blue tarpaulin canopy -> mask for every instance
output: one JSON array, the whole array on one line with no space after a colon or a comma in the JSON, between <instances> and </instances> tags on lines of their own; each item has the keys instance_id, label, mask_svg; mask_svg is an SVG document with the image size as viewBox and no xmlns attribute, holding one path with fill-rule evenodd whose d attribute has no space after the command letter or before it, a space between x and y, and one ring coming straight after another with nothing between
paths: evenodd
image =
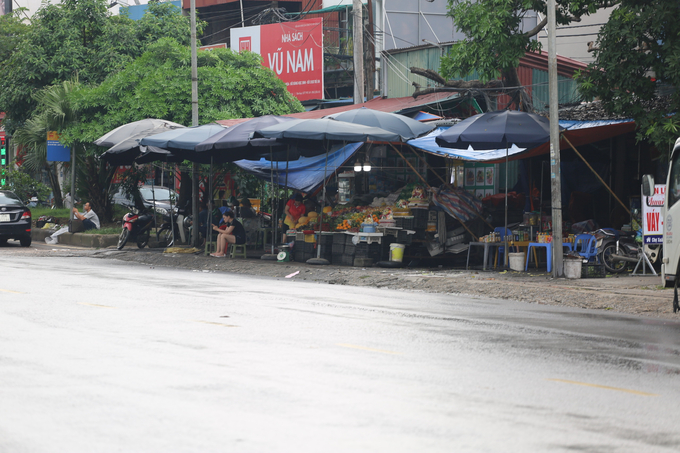
<instances>
[{"instance_id":1,"label":"blue tarpaulin canopy","mask_svg":"<svg viewBox=\"0 0 680 453\"><path fill-rule=\"evenodd\" d=\"M409 145L435 155L474 162L495 161L505 158L505 148L496 150L474 150L470 148L463 150L440 147L434 139L448 128L440 127L423 137L407 141ZM576 144L593 142L610 137L612 135L602 132L612 126L624 126L633 124L631 118L621 120L597 120L589 121L559 120L559 126L563 128L562 132L566 132L568 137L572 137L569 133L571 131L578 133L584 137L581 141L577 142L572 138L572 142ZM507 152L510 157L517 156L530 151L530 149L518 148L513 145ZM611 134L617 132L612 130Z\"/></svg>"},{"instance_id":2,"label":"blue tarpaulin canopy","mask_svg":"<svg viewBox=\"0 0 680 453\"><path fill-rule=\"evenodd\" d=\"M305 193L314 192L323 182L325 173L327 178L332 175L353 156L363 143L351 143L335 151L329 151L326 169L326 153L313 157L304 157L288 163L287 186ZM258 161L243 160L234 162L236 165L262 179L269 181L271 176L272 163L268 160L262 159ZM278 162L278 173L277 169L277 162L274 162L274 183L284 187L286 183L286 162Z\"/></svg>"},{"instance_id":3,"label":"blue tarpaulin canopy","mask_svg":"<svg viewBox=\"0 0 680 453\"><path fill-rule=\"evenodd\" d=\"M427 135L417 139L409 140L407 143L412 146L430 153L450 158L472 161L482 161L495 160L505 158L506 153L506 149L486 150L473 150L471 147L465 150L441 147L435 142L436 137L448 129L448 127L439 127ZM511 156L525 151L525 148L518 148L514 145L508 149L508 155Z\"/></svg>"}]
</instances>

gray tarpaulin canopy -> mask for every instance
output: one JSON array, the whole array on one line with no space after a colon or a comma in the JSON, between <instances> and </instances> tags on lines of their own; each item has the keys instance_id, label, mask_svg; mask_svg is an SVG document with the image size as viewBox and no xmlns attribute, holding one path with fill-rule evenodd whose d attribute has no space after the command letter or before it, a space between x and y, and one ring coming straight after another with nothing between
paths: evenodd
<instances>
[{"instance_id":1,"label":"gray tarpaulin canopy","mask_svg":"<svg viewBox=\"0 0 680 453\"><path fill-rule=\"evenodd\" d=\"M111 131L94 141L96 145L110 147L99 157L112 165L130 165L143 153L139 142L144 138L148 136L158 134L167 131L183 128L180 124L164 120L156 119L147 119L125 124Z\"/></svg>"},{"instance_id":2,"label":"gray tarpaulin canopy","mask_svg":"<svg viewBox=\"0 0 680 453\"><path fill-rule=\"evenodd\" d=\"M133 122L122 125L110 131L93 142L95 145L105 147L112 147L129 138L135 136L142 134L150 135L177 128L182 128L185 126L169 121L160 119L148 118L146 119Z\"/></svg>"}]
</instances>

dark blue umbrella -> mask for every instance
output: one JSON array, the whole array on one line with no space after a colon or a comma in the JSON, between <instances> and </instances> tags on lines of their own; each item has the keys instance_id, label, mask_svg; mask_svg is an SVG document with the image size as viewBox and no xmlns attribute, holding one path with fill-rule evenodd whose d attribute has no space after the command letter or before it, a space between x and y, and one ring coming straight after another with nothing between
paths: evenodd
<instances>
[{"instance_id":1,"label":"dark blue umbrella","mask_svg":"<svg viewBox=\"0 0 680 453\"><path fill-rule=\"evenodd\" d=\"M474 149L484 150L508 148L514 144L520 148L533 148L549 141L550 139L549 120L539 115L517 111L506 110L479 114L468 118L452 126L435 139L439 146L450 148L463 149L470 147Z\"/></svg>"},{"instance_id":2,"label":"dark blue umbrella","mask_svg":"<svg viewBox=\"0 0 680 453\"><path fill-rule=\"evenodd\" d=\"M325 188L326 184L329 141L352 142L381 141L392 142L402 142L401 136L393 132L386 131L380 128L344 122L328 118L322 119L298 119L286 122L263 129L254 131L254 137L276 138L300 144L319 143L313 153L303 155L310 157L314 155L326 154L326 164L324 168L322 210L319 221L319 230L323 223L323 206L325 202ZM328 264L327 260L320 258L321 252L321 243L317 248L317 258L309 260L309 264Z\"/></svg>"},{"instance_id":3,"label":"dark blue umbrella","mask_svg":"<svg viewBox=\"0 0 680 453\"><path fill-rule=\"evenodd\" d=\"M327 142L331 141L352 142L379 141L392 142L400 142L401 138L399 134L378 128L349 123L328 118L321 119L297 119L255 131L254 137L276 138L288 140ZM318 147L315 154L323 154L327 151L322 147Z\"/></svg>"},{"instance_id":4,"label":"dark blue umbrella","mask_svg":"<svg viewBox=\"0 0 680 453\"><path fill-rule=\"evenodd\" d=\"M269 158L269 173L273 191L274 183L274 176L273 161L280 161L297 160L301 154L295 150L291 150L289 145L272 138L250 138L255 130L291 121L294 118L272 115L259 116L221 131L212 136L195 146L195 157L197 161L211 161L215 163L233 162L241 160L251 160L256 161L262 158ZM272 222L272 237L276 237L276 222ZM272 194L272 212L276 217L275 206L275 198ZM212 178L209 184L212 192ZM274 245L272 240L272 255Z\"/></svg>"},{"instance_id":5,"label":"dark blue umbrella","mask_svg":"<svg viewBox=\"0 0 680 453\"><path fill-rule=\"evenodd\" d=\"M508 150L513 144L520 148L533 148L550 141L550 123L548 119L535 114L518 111L504 110L479 114L468 118L454 125L437 137L436 141L439 146L450 148L465 149L471 147L478 150L506 149L505 186L505 232L507 232L508 188L507 189ZM503 250L505 264L507 265L508 252L507 241L507 234L504 234L505 246Z\"/></svg>"},{"instance_id":6,"label":"dark blue umbrella","mask_svg":"<svg viewBox=\"0 0 680 453\"><path fill-rule=\"evenodd\" d=\"M145 146L153 146L171 151L195 151L195 146L224 129L224 127L218 124L213 123L207 125L177 129L146 137L140 141L140 145Z\"/></svg>"},{"instance_id":7,"label":"dark blue umbrella","mask_svg":"<svg viewBox=\"0 0 680 453\"><path fill-rule=\"evenodd\" d=\"M327 116L336 120L356 124L373 127L377 127L387 131L396 133L400 135L403 141L414 139L434 129L434 124L428 125L412 119L403 115L375 110L363 107L351 110Z\"/></svg>"},{"instance_id":8,"label":"dark blue umbrella","mask_svg":"<svg viewBox=\"0 0 680 453\"><path fill-rule=\"evenodd\" d=\"M286 147L282 142L272 138L250 138L255 130L294 120L293 118L273 115L267 115L260 117L254 118L221 131L195 146L196 154L200 156L212 156L215 163L232 162L245 159L252 160L258 160L263 157L270 158L273 148L277 150L273 160L294 160L299 157L299 153L283 151L279 149Z\"/></svg>"},{"instance_id":9,"label":"dark blue umbrella","mask_svg":"<svg viewBox=\"0 0 680 453\"><path fill-rule=\"evenodd\" d=\"M135 159L135 163L139 164L143 164L160 161L161 162L176 162L174 163L182 162L184 159L169 151L164 149L151 146L141 146L141 154Z\"/></svg>"}]
</instances>

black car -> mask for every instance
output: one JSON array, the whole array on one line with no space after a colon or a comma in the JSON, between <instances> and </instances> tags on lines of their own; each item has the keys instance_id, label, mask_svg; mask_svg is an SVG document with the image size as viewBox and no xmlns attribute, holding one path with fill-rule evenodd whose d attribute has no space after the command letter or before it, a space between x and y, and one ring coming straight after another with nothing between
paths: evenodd
<instances>
[{"instance_id":1,"label":"black car","mask_svg":"<svg viewBox=\"0 0 680 453\"><path fill-rule=\"evenodd\" d=\"M13 192L5 190L0 190L0 245L5 245L8 239L14 239L20 241L21 246L26 247L31 246L31 212L27 206Z\"/></svg>"}]
</instances>

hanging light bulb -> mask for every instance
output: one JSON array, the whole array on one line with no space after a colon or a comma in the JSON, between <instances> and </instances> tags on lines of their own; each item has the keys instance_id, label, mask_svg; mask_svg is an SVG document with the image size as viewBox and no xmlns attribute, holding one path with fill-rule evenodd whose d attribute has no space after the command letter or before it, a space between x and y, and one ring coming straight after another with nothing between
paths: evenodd
<instances>
[{"instance_id":1,"label":"hanging light bulb","mask_svg":"<svg viewBox=\"0 0 680 453\"><path fill-rule=\"evenodd\" d=\"M370 172L372 167L370 161L365 161L363 165L363 171L368 172Z\"/></svg>"},{"instance_id":2,"label":"hanging light bulb","mask_svg":"<svg viewBox=\"0 0 680 453\"><path fill-rule=\"evenodd\" d=\"M361 172L362 170L362 166L360 162L358 161L356 161L354 165L354 171L357 172Z\"/></svg>"}]
</instances>

